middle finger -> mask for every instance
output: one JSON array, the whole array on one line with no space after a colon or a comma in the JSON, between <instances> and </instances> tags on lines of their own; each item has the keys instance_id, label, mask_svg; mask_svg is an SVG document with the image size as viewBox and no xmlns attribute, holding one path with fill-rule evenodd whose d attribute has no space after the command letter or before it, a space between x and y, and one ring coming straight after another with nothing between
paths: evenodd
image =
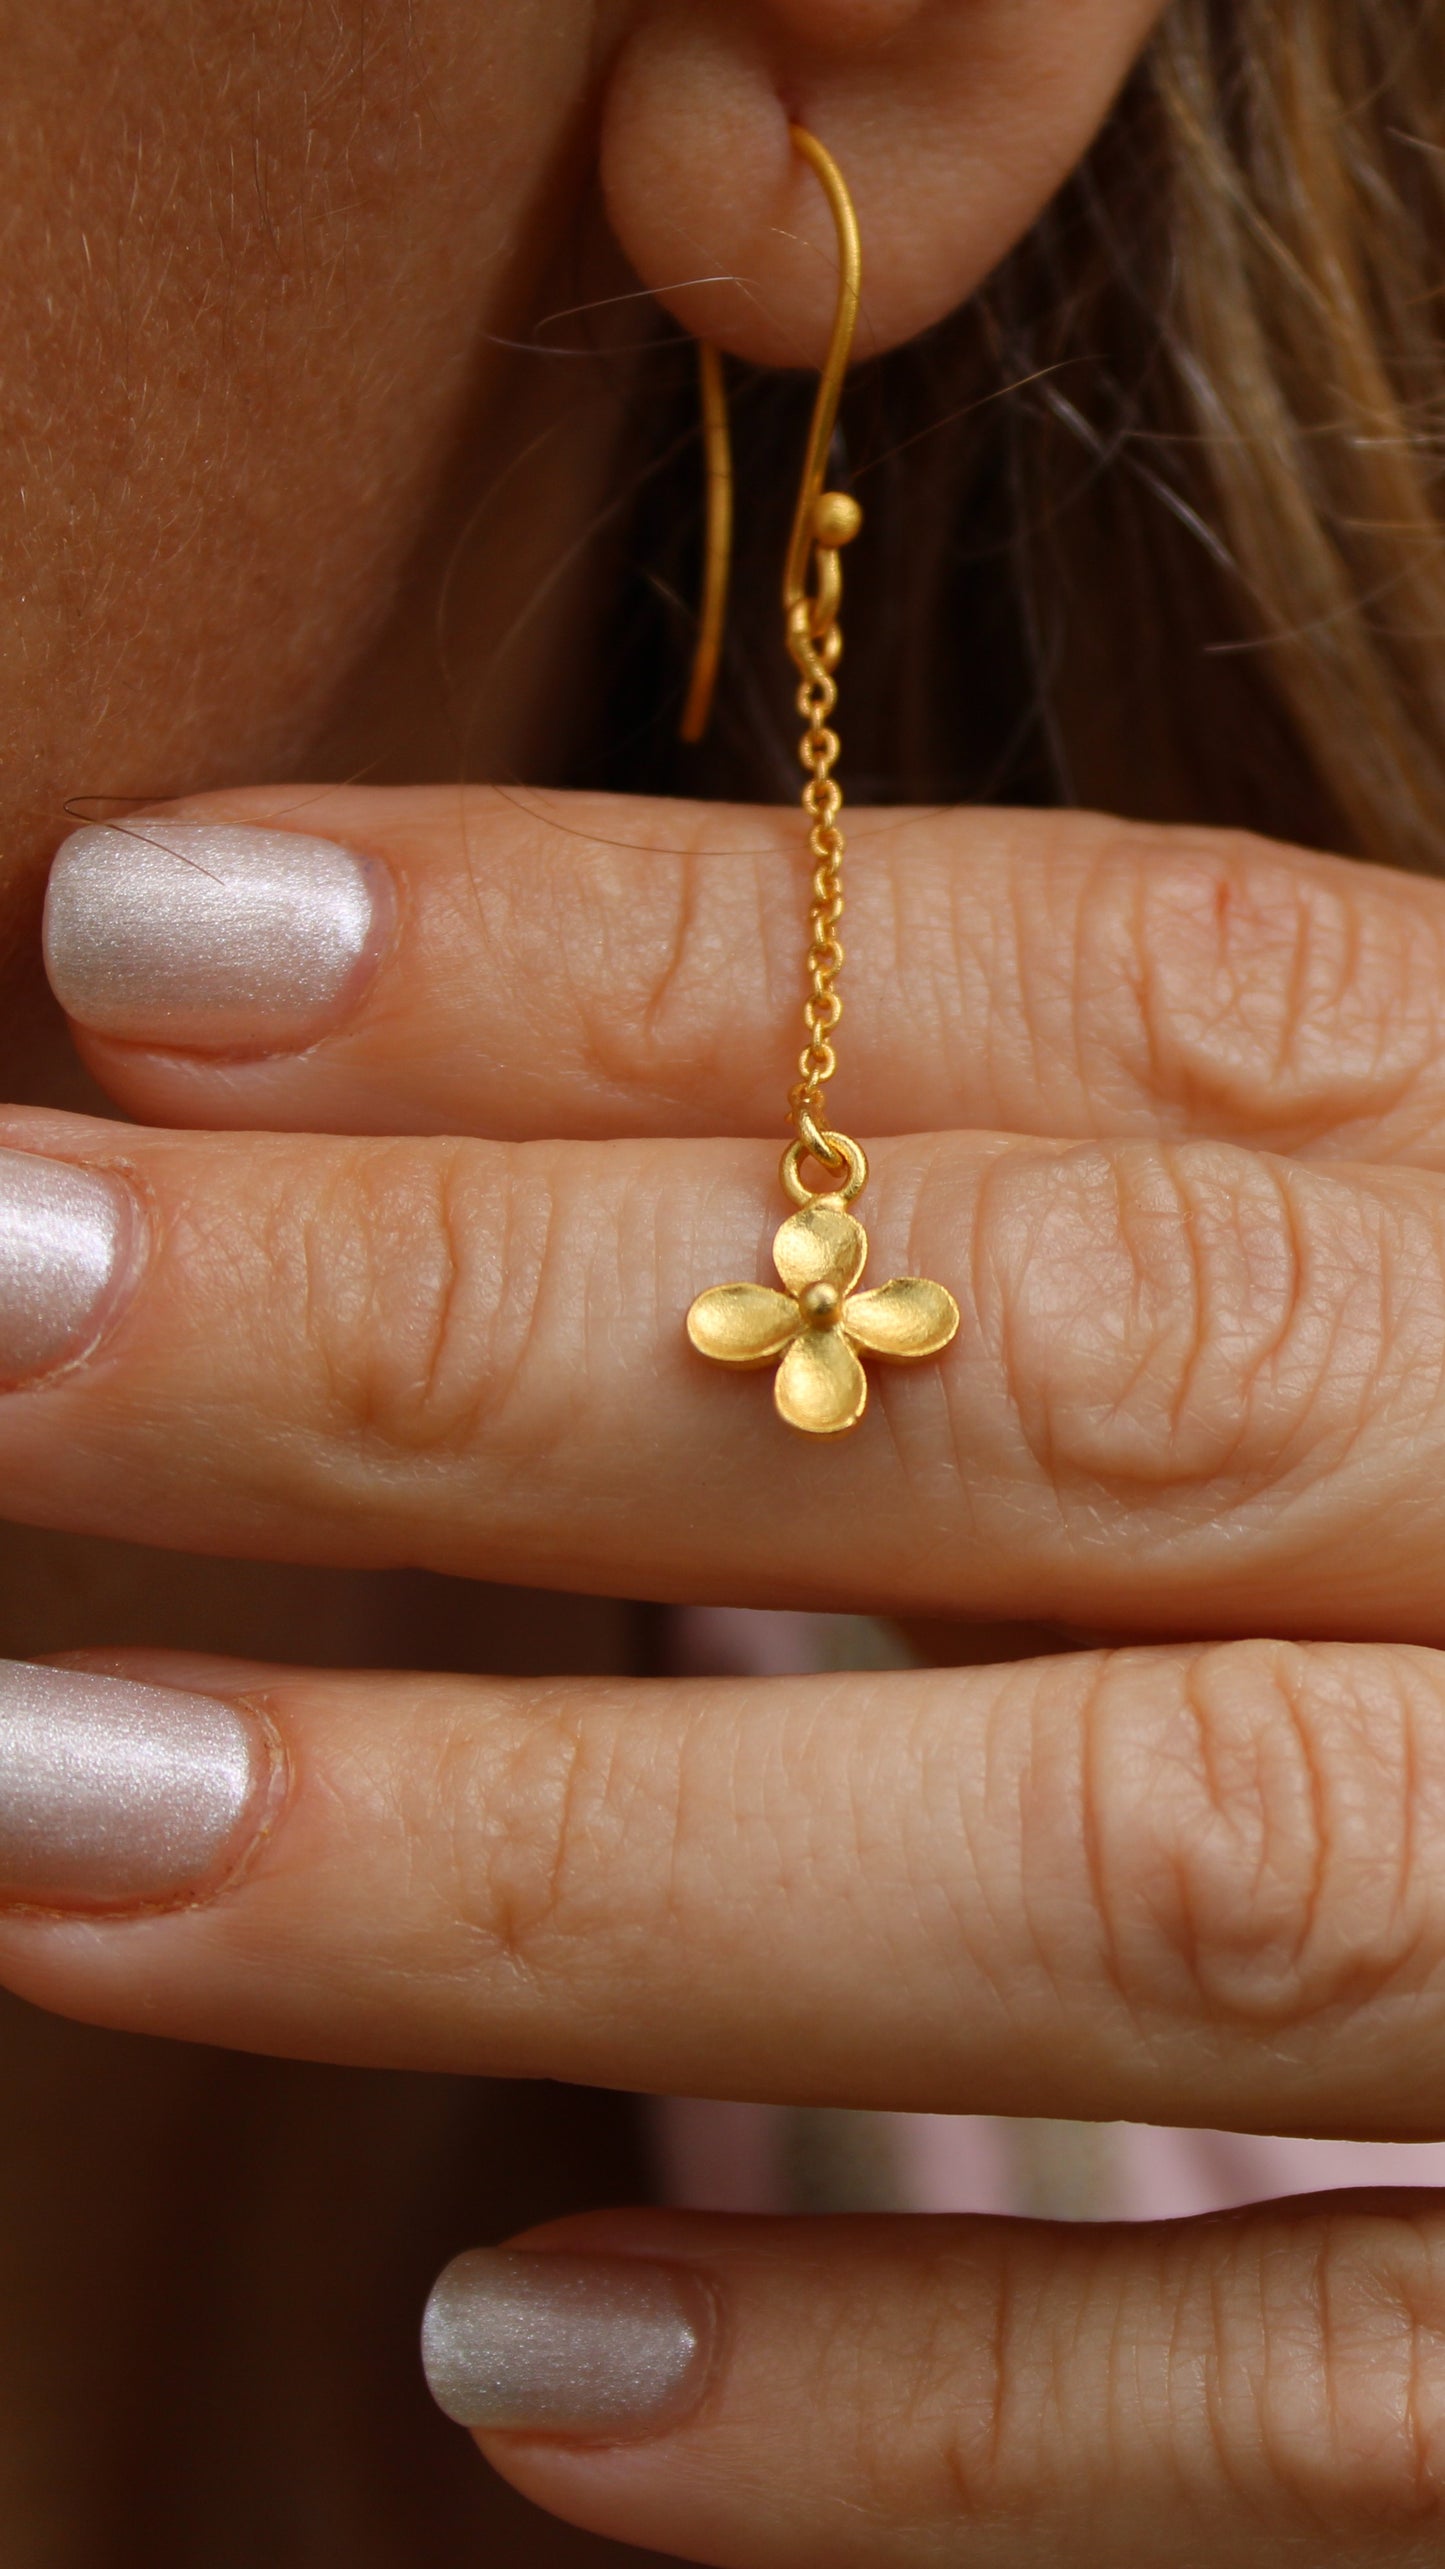
<instances>
[{"instance_id":1,"label":"middle finger","mask_svg":"<svg viewBox=\"0 0 1445 2569\"><path fill-rule=\"evenodd\" d=\"M0 1181L20 1210L0 1259L0 1322L35 1380L0 1400L0 1504L19 1517L177 1547L338 1562L386 1562L627 1593L1049 1619L1144 1632L1260 1630L1445 1639L1445 1182L1424 1171L1313 1167L1216 1144L1046 1144L954 1135L898 1142L878 1153L871 1283L920 1272L949 1284L964 1312L955 1346L917 1370L873 1367L870 1416L846 1445L794 1436L774 1416L766 1380L710 1367L686 1345L682 1316L705 1285L769 1273L771 1153L737 1142L524 1146L154 1134L58 1116L12 1116Z\"/></svg>"}]
</instances>

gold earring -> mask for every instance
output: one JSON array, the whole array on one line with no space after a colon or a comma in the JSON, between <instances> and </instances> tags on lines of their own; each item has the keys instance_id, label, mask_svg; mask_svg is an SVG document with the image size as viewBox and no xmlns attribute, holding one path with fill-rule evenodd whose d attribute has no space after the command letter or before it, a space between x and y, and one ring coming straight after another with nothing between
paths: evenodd
<instances>
[{"instance_id":1,"label":"gold earring","mask_svg":"<svg viewBox=\"0 0 1445 2569\"><path fill-rule=\"evenodd\" d=\"M806 1037L787 1108L796 1132L781 1157L780 1182L796 1208L775 1235L774 1262L784 1290L744 1282L713 1287L697 1296L686 1318L691 1345L711 1360L746 1369L776 1363L775 1404L785 1423L808 1433L836 1435L859 1424L868 1394L861 1354L910 1363L939 1354L960 1325L958 1306L945 1287L909 1276L856 1293L867 1255L867 1234L849 1209L865 1185L869 1166L860 1144L821 1121L825 1088L837 1069L834 1037L843 1008L836 982L845 957L837 931L843 913L841 791L834 775L841 745L832 724L841 651L842 549L861 531L862 513L851 496L825 488L830 447L859 310L861 254L855 210L837 164L814 136L795 124L791 140L821 181L835 222L840 294L817 394L783 584L786 639L800 678L796 705L805 725L799 753L808 777L801 796L814 863L804 1013ZM697 649L682 727L683 738L697 740L706 726L720 656L731 532L732 478L721 364L715 349L700 349L708 486L708 553ZM810 1157L830 1182L814 1193L801 1176Z\"/></svg>"}]
</instances>

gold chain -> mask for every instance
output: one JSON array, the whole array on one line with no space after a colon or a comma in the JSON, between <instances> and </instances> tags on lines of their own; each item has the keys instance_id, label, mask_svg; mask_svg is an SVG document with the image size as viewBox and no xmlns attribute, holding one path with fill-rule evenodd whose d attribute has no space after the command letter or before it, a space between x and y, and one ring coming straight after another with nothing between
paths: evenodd
<instances>
[{"instance_id":1,"label":"gold chain","mask_svg":"<svg viewBox=\"0 0 1445 2569\"><path fill-rule=\"evenodd\" d=\"M846 956L838 931L844 908L841 872L846 841L838 822L844 795L833 772L842 746L830 720L839 694L834 675L841 652L841 634L835 621L815 639L805 610L790 619L789 646L802 675L796 702L806 727L798 751L807 776L801 803L810 822L809 847L814 863L806 971L808 989L803 1011L807 1039L798 1061L799 1076L790 1093L788 1110L801 1136L820 1163L833 1170L842 1165L839 1150L824 1137L821 1113L824 1089L838 1068L834 1038L844 1004L835 983Z\"/></svg>"}]
</instances>

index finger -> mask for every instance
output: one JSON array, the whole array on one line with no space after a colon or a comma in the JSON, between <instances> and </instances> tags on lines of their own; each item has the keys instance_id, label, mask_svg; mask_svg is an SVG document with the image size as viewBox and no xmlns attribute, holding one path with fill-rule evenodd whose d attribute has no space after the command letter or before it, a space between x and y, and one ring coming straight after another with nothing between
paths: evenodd
<instances>
[{"instance_id":1,"label":"index finger","mask_svg":"<svg viewBox=\"0 0 1445 2569\"><path fill-rule=\"evenodd\" d=\"M133 1116L163 1123L367 1132L459 1132L508 1139L777 1132L800 1043L809 865L798 816L784 811L476 788L326 788L233 792L77 833L53 872L46 935L51 977L93 1068ZM902 810L850 817L839 1113L851 1131L894 1133L963 1127L1069 1137L1214 1135L1289 1152L1445 1165L1445 886L1231 834L1146 828L1079 813Z\"/></svg>"}]
</instances>

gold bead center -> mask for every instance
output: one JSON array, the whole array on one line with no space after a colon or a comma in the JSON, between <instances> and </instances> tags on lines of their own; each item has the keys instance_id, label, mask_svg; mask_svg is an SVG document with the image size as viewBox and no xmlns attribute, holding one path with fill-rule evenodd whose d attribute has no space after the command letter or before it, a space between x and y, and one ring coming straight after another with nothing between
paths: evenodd
<instances>
[{"instance_id":1,"label":"gold bead center","mask_svg":"<svg viewBox=\"0 0 1445 2569\"><path fill-rule=\"evenodd\" d=\"M805 1288L799 1297L799 1306L807 1323L813 1328L826 1328L837 1323L842 1307L842 1298L836 1287L824 1282L817 1282Z\"/></svg>"}]
</instances>

